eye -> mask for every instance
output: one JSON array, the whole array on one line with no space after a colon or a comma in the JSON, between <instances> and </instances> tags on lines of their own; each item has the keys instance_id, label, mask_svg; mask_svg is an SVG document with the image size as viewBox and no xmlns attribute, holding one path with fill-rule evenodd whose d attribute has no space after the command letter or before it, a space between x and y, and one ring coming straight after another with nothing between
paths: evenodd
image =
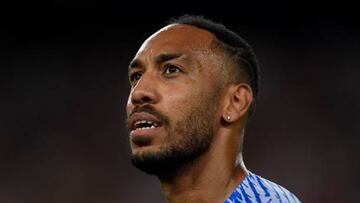
<instances>
[{"instance_id":1,"label":"eye","mask_svg":"<svg viewBox=\"0 0 360 203\"><path fill-rule=\"evenodd\" d=\"M179 67L171 64L169 64L165 66L165 68L164 73L168 75L180 72L182 71Z\"/></svg>"},{"instance_id":2,"label":"eye","mask_svg":"<svg viewBox=\"0 0 360 203\"><path fill-rule=\"evenodd\" d=\"M130 78L130 83L132 83L132 84L137 82L142 77L142 73L140 72L135 72L131 74L130 75L129 80Z\"/></svg>"}]
</instances>

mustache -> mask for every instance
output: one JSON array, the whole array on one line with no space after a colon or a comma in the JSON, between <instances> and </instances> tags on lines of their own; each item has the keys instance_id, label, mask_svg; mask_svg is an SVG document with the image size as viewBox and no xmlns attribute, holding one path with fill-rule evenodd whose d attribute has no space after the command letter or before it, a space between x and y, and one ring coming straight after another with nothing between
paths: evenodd
<instances>
[{"instance_id":1,"label":"mustache","mask_svg":"<svg viewBox=\"0 0 360 203\"><path fill-rule=\"evenodd\" d=\"M148 105L143 105L145 106L135 106L133 110L131 112L127 117L126 122L127 124L129 121L129 120L134 113L140 113L142 112L150 114L156 117L162 125L168 125L170 120L167 116L154 109L152 106Z\"/></svg>"}]
</instances>

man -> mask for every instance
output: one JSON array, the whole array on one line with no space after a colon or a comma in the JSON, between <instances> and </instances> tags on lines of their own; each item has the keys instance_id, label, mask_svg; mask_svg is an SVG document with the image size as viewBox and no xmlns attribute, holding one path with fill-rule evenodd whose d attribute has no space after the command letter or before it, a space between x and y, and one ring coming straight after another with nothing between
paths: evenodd
<instances>
[{"instance_id":1,"label":"man","mask_svg":"<svg viewBox=\"0 0 360 203\"><path fill-rule=\"evenodd\" d=\"M294 195L284 188L248 171L243 163L242 148L245 129L246 124L254 109L254 104L258 89L258 67L256 58L251 48L244 40L221 24L215 23L202 17L186 15L174 20L168 25L151 36L143 43L129 67L129 77L131 88L127 106L128 118L127 122L129 130L133 164L146 173L155 175L160 179L162 192L170 203L215 203L224 202L228 203L243 202L300 202Z\"/></svg>"}]
</instances>

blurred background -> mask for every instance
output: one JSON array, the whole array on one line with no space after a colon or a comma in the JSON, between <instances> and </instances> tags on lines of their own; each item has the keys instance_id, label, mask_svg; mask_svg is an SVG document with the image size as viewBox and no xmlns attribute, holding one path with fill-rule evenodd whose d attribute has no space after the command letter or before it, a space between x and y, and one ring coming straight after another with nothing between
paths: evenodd
<instances>
[{"instance_id":1,"label":"blurred background","mask_svg":"<svg viewBox=\"0 0 360 203\"><path fill-rule=\"evenodd\" d=\"M0 56L0 203L126 203L165 202L160 190L158 180L139 171L132 166L129 159L130 151L125 123L125 107L129 90L127 75L127 66L141 44L149 35L161 28L170 17L187 13L204 15L227 26L245 38L253 47L260 63L262 74L261 88L255 115L247 128L244 153L246 166L253 172L281 184L297 195L302 201L311 203L360 202L358 194L360 137L360 94L359 88L360 66L360 31L355 8L345 3L320 5L297 3L261 3L257 2L211 3L196 6L187 2L158 3L124 2L79 2L58 0L50 2L16 2L1 7Z\"/></svg>"}]
</instances>

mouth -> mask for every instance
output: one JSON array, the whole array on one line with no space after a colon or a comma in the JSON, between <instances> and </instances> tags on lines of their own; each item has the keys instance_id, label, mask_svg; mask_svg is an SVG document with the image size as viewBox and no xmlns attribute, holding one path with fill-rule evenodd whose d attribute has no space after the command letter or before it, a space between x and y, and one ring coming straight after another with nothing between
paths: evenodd
<instances>
[{"instance_id":1,"label":"mouth","mask_svg":"<svg viewBox=\"0 0 360 203\"><path fill-rule=\"evenodd\" d=\"M153 134L153 132L162 126L162 123L154 116L148 113L140 112L142 113L134 113L129 120L128 124L129 124L130 135L133 136L144 136L148 135Z\"/></svg>"},{"instance_id":2,"label":"mouth","mask_svg":"<svg viewBox=\"0 0 360 203\"><path fill-rule=\"evenodd\" d=\"M158 124L148 120L138 120L140 121L135 121L134 125L133 123L132 131L135 130L140 130L153 129L158 127Z\"/></svg>"}]
</instances>

